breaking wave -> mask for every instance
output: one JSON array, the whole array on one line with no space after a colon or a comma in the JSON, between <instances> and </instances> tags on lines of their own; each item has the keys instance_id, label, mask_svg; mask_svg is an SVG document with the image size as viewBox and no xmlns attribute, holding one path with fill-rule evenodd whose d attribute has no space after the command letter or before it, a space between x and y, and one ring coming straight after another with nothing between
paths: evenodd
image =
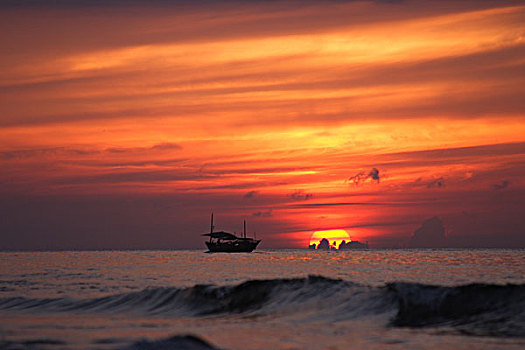
<instances>
[{"instance_id":1,"label":"breaking wave","mask_svg":"<svg viewBox=\"0 0 525 350\"><path fill-rule=\"evenodd\" d=\"M457 332L475 335L525 337L525 285L509 285L473 284L455 287L433 286L415 283L394 282L381 287L365 286L346 281L316 276L304 278L260 280L252 280L232 286L197 285L189 288L149 288L141 291L91 299L56 298L48 299L33 299L21 297L0 298L0 310L9 311L72 312L112 312L131 313L147 316L179 317L228 316L253 317L290 317L339 321L367 317L383 317L385 325L396 327L441 327Z\"/></svg>"},{"instance_id":2,"label":"breaking wave","mask_svg":"<svg viewBox=\"0 0 525 350\"><path fill-rule=\"evenodd\" d=\"M387 290L396 296L398 309L395 317L390 321L393 326L415 327L448 326L465 334L489 336L525 336L525 285L512 285L472 284L454 287L433 286L411 283L392 283L387 285Z\"/></svg>"}]
</instances>

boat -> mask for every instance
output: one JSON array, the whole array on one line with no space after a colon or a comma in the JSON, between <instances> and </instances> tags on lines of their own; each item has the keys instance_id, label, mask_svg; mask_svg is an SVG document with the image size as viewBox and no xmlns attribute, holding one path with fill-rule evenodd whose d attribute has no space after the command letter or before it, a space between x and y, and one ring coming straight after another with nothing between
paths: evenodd
<instances>
[{"instance_id":1,"label":"boat","mask_svg":"<svg viewBox=\"0 0 525 350\"><path fill-rule=\"evenodd\" d=\"M211 222L210 233L203 234L203 236L210 236L209 241L205 241L210 253L215 252L235 253L238 252L252 252L261 241L254 238L248 238L246 234L246 221L244 221L244 229L242 237L239 237L231 233L223 231L214 231L213 218L213 212L211 215Z\"/></svg>"}]
</instances>

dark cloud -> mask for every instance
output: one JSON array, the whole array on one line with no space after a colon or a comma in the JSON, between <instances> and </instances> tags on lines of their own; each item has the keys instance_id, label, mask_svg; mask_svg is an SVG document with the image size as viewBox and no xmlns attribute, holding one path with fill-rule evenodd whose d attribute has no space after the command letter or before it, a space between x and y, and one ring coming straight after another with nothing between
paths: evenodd
<instances>
[{"instance_id":1,"label":"dark cloud","mask_svg":"<svg viewBox=\"0 0 525 350\"><path fill-rule=\"evenodd\" d=\"M432 82L438 82L451 79L455 80L460 79L466 81L478 81L488 79L499 79L503 77L511 77L522 72L523 67L514 63L514 57L525 55L525 45L519 44L509 47L505 46L496 50L479 52L457 56L435 58L428 60L413 62L390 62L379 65L370 70L364 69L356 73L355 70L348 69L347 74L342 74L342 78L335 80L325 80L317 82L321 88L333 87L336 83L353 86L396 85L403 83L416 83L421 81ZM500 63L496 68L492 63L496 61Z\"/></svg>"},{"instance_id":2,"label":"dark cloud","mask_svg":"<svg viewBox=\"0 0 525 350\"><path fill-rule=\"evenodd\" d=\"M4 0L2 3L2 7L34 7L57 8L67 8L71 9L76 8L116 7L126 7L142 5L175 5L173 6L189 5L193 3L198 4L210 4L217 3L217 0L196 0L188 1L180 0L176 1L166 0L152 0L148 1L140 0L55 0L51 1L45 0L27 0L23 1L15 0Z\"/></svg>"},{"instance_id":3,"label":"dark cloud","mask_svg":"<svg viewBox=\"0 0 525 350\"><path fill-rule=\"evenodd\" d=\"M180 164L189 161L185 158L172 158L174 159L154 160L125 161L118 161L110 160L112 161L94 160L82 160L70 161L67 163L91 167L95 167L110 168L117 167L121 168L126 167L143 167L154 166L161 167L180 166Z\"/></svg>"},{"instance_id":4,"label":"dark cloud","mask_svg":"<svg viewBox=\"0 0 525 350\"><path fill-rule=\"evenodd\" d=\"M506 188L510 185L510 181L506 180L504 180L497 184L495 184L493 185L493 189L496 190L501 190Z\"/></svg>"},{"instance_id":5,"label":"dark cloud","mask_svg":"<svg viewBox=\"0 0 525 350\"><path fill-rule=\"evenodd\" d=\"M164 170L144 171L121 171L104 174L77 176L62 177L47 181L48 184L63 185L103 184L143 183L147 184L148 183L170 181L178 181L193 180L191 181L216 178L211 175L200 175L190 171L181 173L177 173L169 169L162 169Z\"/></svg>"},{"instance_id":6,"label":"dark cloud","mask_svg":"<svg viewBox=\"0 0 525 350\"><path fill-rule=\"evenodd\" d=\"M413 236L411 237L409 245L414 248L437 248L446 246L446 232L445 228L441 219L437 217L433 217L423 222L423 223L419 228L415 230Z\"/></svg>"},{"instance_id":7,"label":"dark cloud","mask_svg":"<svg viewBox=\"0 0 525 350\"><path fill-rule=\"evenodd\" d=\"M306 193L302 190L297 190L288 196L294 200L308 200L312 198L314 194Z\"/></svg>"},{"instance_id":8,"label":"dark cloud","mask_svg":"<svg viewBox=\"0 0 525 350\"><path fill-rule=\"evenodd\" d=\"M379 182L380 179L379 174L379 170L376 168L374 168L369 172L368 177L369 177L374 180L378 182Z\"/></svg>"},{"instance_id":9,"label":"dark cloud","mask_svg":"<svg viewBox=\"0 0 525 350\"><path fill-rule=\"evenodd\" d=\"M154 151L175 150L179 150L183 147L175 143L160 143L149 147L144 147L118 148L114 147L105 149L106 152L113 153L126 153L141 152Z\"/></svg>"},{"instance_id":10,"label":"dark cloud","mask_svg":"<svg viewBox=\"0 0 525 350\"><path fill-rule=\"evenodd\" d=\"M270 217L274 214L272 214L272 209L271 209L264 211L260 211L252 213L252 216L261 217Z\"/></svg>"},{"instance_id":11,"label":"dark cloud","mask_svg":"<svg viewBox=\"0 0 525 350\"><path fill-rule=\"evenodd\" d=\"M115 147L106 148L102 151L97 149L84 149L64 147L39 148L29 149L20 149L0 152L0 159L8 160L15 159L38 158L50 156L84 156L98 154L105 152L113 154L154 151L173 150L179 150L183 147L175 143L161 143L148 147L123 148Z\"/></svg>"},{"instance_id":12,"label":"dark cloud","mask_svg":"<svg viewBox=\"0 0 525 350\"><path fill-rule=\"evenodd\" d=\"M340 206L352 206L361 205L365 206L386 205L392 205L392 203L388 203L366 202L338 202L336 203L317 203L299 204L291 206L291 207L296 208L310 208L321 207Z\"/></svg>"},{"instance_id":13,"label":"dark cloud","mask_svg":"<svg viewBox=\"0 0 525 350\"><path fill-rule=\"evenodd\" d=\"M313 167L285 167L263 168L233 168L216 170L214 169L209 169L209 166L205 165L201 168L201 172L205 172L210 173L217 175L245 174L258 174L265 173L272 174L284 172L303 171L307 171L312 170L317 168Z\"/></svg>"},{"instance_id":14,"label":"dark cloud","mask_svg":"<svg viewBox=\"0 0 525 350\"><path fill-rule=\"evenodd\" d=\"M111 153L125 153L130 149L122 148L118 148L113 147L105 149L106 152Z\"/></svg>"},{"instance_id":15,"label":"dark cloud","mask_svg":"<svg viewBox=\"0 0 525 350\"><path fill-rule=\"evenodd\" d=\"M478 163L480 158L491 163L499 163L501 168L493 172L497 180L491 179L492 183L496 182L504 176L508 176L504 169L515 168L522 168L525 164L522 159L525 154L525 143L521 142L515 143L491 144L478 146L453 148L433 149L418 151L382 154L373 162L379 166L387 166L392 169L401 169L407 167L417 167L440 166L446 167L455 164L463 166L465 169L464 173L465 177L479 174L479 171L466 169L464 166L470 162ZM425 186L435 179L421 177L414 181L414 185L421 186ZM503 157L513 158L511 161L502 161ZM441 185L448 185L447 180ZM485 169L484 173L490 172Z\"/></svg>"},{"instance_id":16,"label":"dark cloud","mask_svg":"<svg viewBox=\"0 0 525 350\"><path fill-rule=\"evenodd\" d=\"M242 197L245 199L251 199L255 197L258 193L258 191L253 190L248 192Z\"/></svg>"},{"instance_id":17,"label":"dark cloud","mask_svg":"<svg viewBox=\"0 0 525 350\"><path fill-rule=\"evenodd\" d=\"M160 143L150 147L150 149L155 150L165 150L182 149L182 146L178 145L180 144L166 142L164 143Z\"/></svg>"},{"instance_id":18,"label":"dark cloud","mask_svg":"<svg viewBox=\"0 0 525 350\"><path fill-rule=\"evenodd\" d=\"M287 185L287 182L264 182L250 181L252 182L240 183L234 183L222 185L201 186L199 187L189 188L189 190L217 190L224 189L228 190L239 189L247 189L255 187L265 187L276 186Z\"/></svg>"},{"instance_id":19,"label":"dark cloud","mask_svg":"<svg viewBox=\"0 0 525 350\"><path fill-rule=\"evenodd\" d=\"M15 159L37 158L49 156L66 155L71 155L75 156L84 155L89 155L99 153L95 150L81 149L76 149L64 147L54 147L52 148L43 148L27 149L6 151L0 152L0 159L8 160Z\"/></svg>"},{"instance_id":20,"label":"dark cloud","mask_svg":"<svg viewBox=\"0 0 525 350\"><path fill-rule=\"evenodd\" d=\"M426 186L428 188L436 188L434 187L440 188L444 186L445 184L443 176L433 180L429 182Z\"/></svg>"},{"instance_id":21,"label":"dark cloud","mask_svg":"<svg viewBox=\"0 0 525 350\"><path fill-rule=\"evenodd\" d=\"M378 219L374 218L373 220L356 224L349 225L344 227L346 229L371 228L383 228L390 229L394 227L405 227L408 225L412 226L418 223L411 221L389 221L385 219L387 221L378 221L384 219ZM318 226L312 227L311 225L307 225L299 224L290 228L289 232L306 231L322 231L329 230L333 229L333 226Z\"/></svg>"},{"instance_id":22,"label":"dark cloud","mask_svg":"<svg viewBox=\"0 0 525 350\"><path fill-rule=\"evenodd\" d=\"M355 175L350 177L347 179L345 180L351 183L354 183L355 185L359 185L359 184L362 180L366 178L366 177L364 172L360 172Z\"/></svg>"},{"instance_id":23,"label":"dark cloud","mask_svg":"<svg viewBox=\"0 0 525 350\"><path fill-rule=\"evenodd\" d=\"M525 154L525 142L516 142L512 143L503 143L489 144L477 146L458 147L446 148L440 148L417 151L400 152L384 154L383 156L387 158L396 158L400 157L404 159L421 159L425 160L432 159L452 159L468 157L484 157L510 155Z\"/></svg>"},{"instance_id":24,"label":"dark cloud","mask_svg":"<svg viewBox=\"0 0 525 350\"><path fill-rule=\"evenodd\" d=\"M379 170L375 167L367 173L363 171L360 172L355 175L350 177L346 179L347 182L352 183L357 186L369 179L378 183L380 182L380 179Z\"/></svg>"}]
</instances>

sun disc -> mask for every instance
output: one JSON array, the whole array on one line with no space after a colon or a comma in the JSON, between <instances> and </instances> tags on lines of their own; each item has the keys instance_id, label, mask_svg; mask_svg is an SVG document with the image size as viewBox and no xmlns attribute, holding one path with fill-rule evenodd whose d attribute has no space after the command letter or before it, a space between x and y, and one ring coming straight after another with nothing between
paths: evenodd
<instances>
[{"instance_id":1,"label":"sun disc","mask_svg":"<svg viewBox=\"0 0 525 350\"><path fill-rule=\"evenodd\" d=\"M312 235L310 239L309 245L315 244L317 247L322 239L325 238L327 239L332 247L338 248L343 240L347 243L351 241L349 234L345 230L341 229L336 229L332 230L315 231Z\"/></svg>"}]
</instances>

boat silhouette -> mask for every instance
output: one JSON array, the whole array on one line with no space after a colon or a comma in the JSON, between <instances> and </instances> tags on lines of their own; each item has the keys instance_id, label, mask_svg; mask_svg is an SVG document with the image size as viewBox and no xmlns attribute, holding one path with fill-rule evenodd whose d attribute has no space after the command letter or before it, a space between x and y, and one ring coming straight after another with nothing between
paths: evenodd
<instances>
[{"instance_id":1,"label":"boat silhouette","mask_svg":"<svg viewBox=\"0 0 525 350\"><path fill-rule=\"evenodd\" d=\"M210 240L205 242L209 250L208 252L225 252L229 253L242 252L252 252L261 241L254 238L248 238L246 235L246 221L244 221L244 229L242 237L239 237L231 233L223 231L214 232L213 217L213 212L211 215L211 220L210 233L203 234L203 236L209 236Z\"/></svg>"}]
</instances>

